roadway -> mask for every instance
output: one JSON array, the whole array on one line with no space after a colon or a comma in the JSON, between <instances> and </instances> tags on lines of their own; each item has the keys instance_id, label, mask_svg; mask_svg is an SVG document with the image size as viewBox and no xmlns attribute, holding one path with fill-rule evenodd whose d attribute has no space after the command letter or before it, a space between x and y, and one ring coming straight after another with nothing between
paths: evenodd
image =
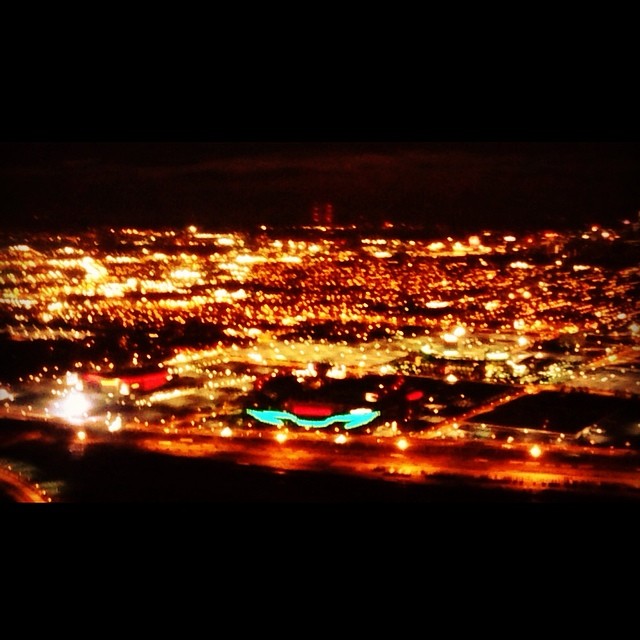
<instances>
[{"instance_id":1,"label":"roadway","mask_svg":"<svg viewBox=\"0 0 640 640\"><path fill-rule=\"evenodd\" d=\"M205 429L125 428L118 432L88 431L83 439L77 438L73 429L50 423L38 427L64 444L73 455L80 455L90 447L105 444L115 444L130 450L144 451L185 458L205 458L271 470L275 472L304 471L415 484L424 484L446 477L465 483L512 488L522 491L536 492L545 489L568 492L581 488L617 487L621 490L640 493L640 453L621 449L579 447L565 443L557 445L542 445L540 457L532 457L531 445L479 440L426 439L409 435L382 438L374 435L307 432L303 430L289 431L273 428L255 430L224 427L222 420L217 426Z\"/></svg>"},{"instance_id":2,"label":"roadway","mask_svg":"<svg viewBox=\"0 0 640 640\"><path fill-rule=\"evenodd\" d=\"M14 470L11 465L5 463L0 465L0 496L5 496L10 502L25 503L47 503L52 501L51 497L38 485Z\"/></svg>"}]
</instances>

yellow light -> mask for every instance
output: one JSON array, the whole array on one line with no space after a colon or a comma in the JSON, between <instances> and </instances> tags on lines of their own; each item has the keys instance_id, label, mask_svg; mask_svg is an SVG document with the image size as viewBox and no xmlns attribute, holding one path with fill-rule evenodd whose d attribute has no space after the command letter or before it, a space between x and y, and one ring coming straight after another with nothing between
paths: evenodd
<instances>
[{"instance_id":1,"label":"yellow light","mask_svg":"<svg viewBox=\"0 0 640 640\"><path fill-rule=\"evenodd\" d=\"M122 426L122 420L120 416L117 416L108 426L108 431L113 433L114 432L121 430Z\"/></svg>"},{"instance_id":2,"label":"yellow light","mask_svg":"<svg viewBox=\"0 0 640 640\"><path fill-rule=\"evenodd\" d=\"M539 445L535 444L529 450L530 455L534 458L539 458L542 454L542 450Z\"/></svg>"},{"instance_id":3,"label":"yellow light","mask_svg":"<svg viewBox=\"0 0 640 640\"><path fill-rule=\"evenodd\" d=\"M226 426L221 430L220 435L225 438L232 437L233 433L230 427Z\"/></svg>"},{"instance_id":4,"label":"yellow light","mask_svg":"<svg viewBox=\"0 0 640 640\"><path fill-rule=\"evenodd\" d=\"M409 445L407 440L404 438L402 438L397 441L396 445L399 449L403 451L407 449Z\"/></svg>"},{"instance_id":5,"label":"yellow light","mask_svg":"<svg viewBox=\"0 0 640 640\"><path fill-rule=\"evenodd\" d=\"M85 441L87 436L86 432L84 431L78 431L77 434L77 438L81 441Z\"/></svg>"},{"instance_id":6,"label":"yellow light","mask_svg":"<svg viewBox=\"0 0 640 640\"><path fill-rule=\"evenodd\" d=\"M335 443L338 444L343 444L347 442L347 438L345 434L339 434L334 440Z\"/></svg>"},{"instance_id":7,"label":"yellow light","mask_svg":"<svg viewBox=\"0 0 640 640\"><path fill-rule=\"evenodd\" d=\"M276 435L276 439L278 443L282 444L283 443L287 440L287 434L281 431L279 431Z\"/></svg>"}]
</instances>

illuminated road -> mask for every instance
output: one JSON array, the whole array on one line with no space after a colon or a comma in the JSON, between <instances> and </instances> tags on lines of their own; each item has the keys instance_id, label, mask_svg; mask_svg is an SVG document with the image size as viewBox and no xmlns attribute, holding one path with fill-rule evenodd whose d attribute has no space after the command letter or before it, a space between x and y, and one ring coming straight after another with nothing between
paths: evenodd
<instances>
[{"instance_id":1,"label":"illuminated road","mask_svg":"<svg viewBox=\"0 0 640 640\"><path fill-rule=\"evenodd\" d=\"M416 482L423 482L431 476L452 475L467 479L517 484L522 488L537 489L555 484L561 486L583 483L592 485L615 484L640 490L640 457L626 452L583 453L579 456L566 450L548 450L540 459L531 459L528 449L478 443L437 441L412 443L402 452L395 442L379 442L372 438L358 436L343 444L313 439L290 438L280 444L271 433L271 438L217 439L213 442L193 439L192 443L179 439L147 439L138 443L148 449L181 456L222 456L241 464L249 464L283 470L310 470L358 475L363 477Z\"/></svg>"},{"instance_id":2,"label":"illuminated road","mask_svg":"<svg viewBox=\"0 0 640 640\"><path fill-rule=\"evenodd\" d=\"M254 432L236 429L230 435L228 430L218 428L206 434L164 433L161 429L152 434L149 430L124 430L116 434L91 434L82 442L77 443L78 449L115 442L128 448L186 458L208 458L245 466L270 469L274 472L307 471L414 484L425 484L446 477L469 483L505 487L534 492L550 488L567 491L583 487L616 487L634 492L640 490L640 454L625 450L603 449L587 449L574 446L545 446L539 459L532 457L529 446L472 440L428 440L406 436L384 438L362 435L352 435L343 439L339 434L309 433L302 431L286 433L274 429Z\"/></svg>"},{"instance_id":3,"label":"illuminated road","mask_svg":"<svg viewBox=\"0 0 640 640\"><path fill-rule=\"evenodd\" d=\"M414 484L425 483L443 476L455 477L463 481L535 491L549 487L568 491L578 486L618 486L634 491L640 490L640 453L624 449L588 448L566 442L556 445L544 444L539 457L533 458L530 444L474 439L468 435L457 438L437 439L433 433L391 433L386 436L314 431L239 426L237 420L221 416L204 424L184 419L179 423L150 423L146 425L138 421L125 422L119 431L112 433L105 428L104 421L96 418L73 425L40 410L9 405L4 411L6 417L28 422L40 420L43 438L68 440L77 451L99 444L117 443L133 450L147 451L185 458L211 458L243 465L271 469L275 472L290 471L311 471ZM495 398L452 420L436 425L439 431L535 390L523 388L504 396ZM34 487L12 476L14 487L11 491L22 501L46 501Z\"/></svg>"},{"instance_id":4,"label":"illuminated road","mask_svg":"<svg viewBox=\"0 0 640 640\"><path fill-rule=\"evenodd\" d=\"M11 501L21 503L44 503L51 502L51 498L40 488L38 484L33 484L19 473L13 470L11 466L0 465L0 494L8 497Z\"/></svg>"}]
</instances>

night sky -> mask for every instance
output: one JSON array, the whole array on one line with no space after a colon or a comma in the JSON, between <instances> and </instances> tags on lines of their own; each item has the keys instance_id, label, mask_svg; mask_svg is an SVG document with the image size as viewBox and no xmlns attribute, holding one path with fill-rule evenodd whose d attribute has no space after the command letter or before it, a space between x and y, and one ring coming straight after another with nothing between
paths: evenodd
<instances>
[{"instance_id":1,"label":"night sky","mask_svg":"<svg viewBox=\"0 0 640 640\"><path fill-rule=\"evenodd\" d=\"M438 231L463 232L492 228L521 229L564 228L593 223L612 223L637 216L640 209L640 146L637 142L447 141L322 142L317 140L276 142L191 141L156 141L0 142L0 215L4 228L83 229L93 226L116 225L159 227L198 225L202 230L307 223L313 203L333 202L336 223L414 223Z\"/></svg>"}]
</instances>

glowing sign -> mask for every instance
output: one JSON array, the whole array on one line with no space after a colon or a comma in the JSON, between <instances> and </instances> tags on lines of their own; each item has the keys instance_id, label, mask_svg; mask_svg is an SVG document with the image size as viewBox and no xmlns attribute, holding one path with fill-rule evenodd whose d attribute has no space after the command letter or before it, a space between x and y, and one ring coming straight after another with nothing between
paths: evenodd
<instances>
[{"instance_id":1,"label":"glowing sign","mask_svg":"<svg viewBox=\"0 0 640 640\"><path fill-rule=\"evenodd\" d=\"M336 423L343 423L345 429L349 430L357 428L367 424L380 416L380 411L374 411L366 409L357 409L347 414L341 414L330 416L321 420L314 420L301 418L287 411L271 410L259 410L247 409L247 414L263 423L279 427L284 426L285 421L290 421L301 427L321 429L326 428Z\"/></svg>"}]
</instances>

